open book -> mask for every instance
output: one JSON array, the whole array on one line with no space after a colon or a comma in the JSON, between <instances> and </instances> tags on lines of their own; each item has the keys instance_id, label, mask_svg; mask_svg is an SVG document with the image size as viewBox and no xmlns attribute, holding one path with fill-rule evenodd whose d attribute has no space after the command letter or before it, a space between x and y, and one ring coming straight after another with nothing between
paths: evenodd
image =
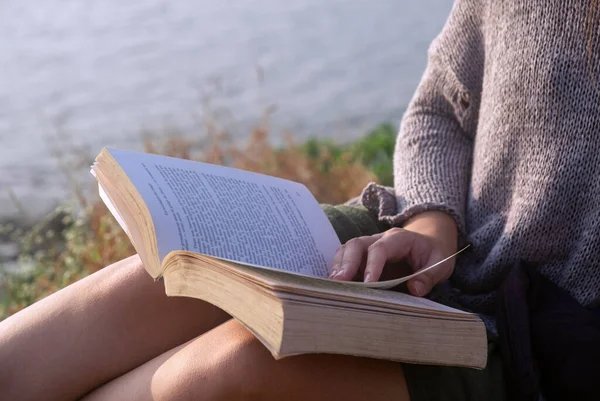
<instances>
[{"instance_id":1,"label":"open book","mask_svg":"<svg viewBox=\"0 0 600 401\"><path fill-rule=\"evenodd\" d=\"M167 295L195 297L219 307L241 322L268 348L275 358L304 353L334 353L395 360L411 363L451 365L482 368L486 365L487 343L485 327L477 316L401 292L370 288L359 283L346 283L327 279L334 255L340 243L334 230L318 203L306 187L296 182L231 168L155 155L104 148L96 159L91 171L98 181L101 197L130 239L150 275L156 279L163 277ZM391 286L382 282L382 288Z\"/></svg>"}]
</instances>

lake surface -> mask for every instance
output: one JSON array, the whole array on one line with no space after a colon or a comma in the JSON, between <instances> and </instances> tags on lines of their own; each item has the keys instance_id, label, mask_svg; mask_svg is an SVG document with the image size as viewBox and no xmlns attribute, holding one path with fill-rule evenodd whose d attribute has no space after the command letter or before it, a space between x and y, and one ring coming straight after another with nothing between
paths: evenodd
<instances>
[{"instance_id":1,"label":"lake surface","mask_svg":"<svg viewBox=\"0 0 600 401\"><path fill-rule=\"evenodd\" d=\"M5 0L0 3L0 216L17 212L8 194L12 191L27 210L42 210L65 196L66 178L57 172L57 161L50 149L75 146L85 148L92 157L105 145L139 149L142 129L157 132L166 127L176 127L191 137L200 135L207 108L202 99L210 98L218 113L223 107L232 114L225 118L232 133L241 137L257 122L266 106L274 103L277 107L270 119L276 130L290 130L300 138L310 135L328 135L340 140L350 139L383 120L397 123L410 99L425 66L427 46L442 27L452 5L451 0L230 0L226 1L108 0Z\"/></svg>"}]
</instances>

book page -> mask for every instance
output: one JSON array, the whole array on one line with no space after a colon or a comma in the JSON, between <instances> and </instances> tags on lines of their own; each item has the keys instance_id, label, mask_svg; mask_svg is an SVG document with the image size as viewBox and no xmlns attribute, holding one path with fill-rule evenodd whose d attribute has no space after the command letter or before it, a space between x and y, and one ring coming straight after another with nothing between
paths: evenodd
<instances>
[{"instance_id":1,"label":"book page","mask_svg":"<svg viewBox=\"0 0 600 401\"><path fill-rule=\"evenodd\" d=\"M108 196L102 185L98 184L99 191L99 195L101 199L107 207L120 226L130 239L132 238L129 230L125 221L121 215Z\"/></svg>"},{"instance_id":2,"label":"book page","mask_svg":"<svg viewBox=\"0 0 600 401\"><path fill-rule=\"evenodd\" d=\"M282 274L278 272L262 271L257 271L251 267L236 265L234 271L252 281L259 281L268 285L272 290L283 293L287 292L293 294L303 295L316 298L320 295L329 300L343 300L347 302L357 301L362 304L367 305L370 300L372 304L381 306L400 305L406 308L424 309L457 315L471 316L472 314L432 301L426 298L418 297L399 292L368 288L364 286L357 286L350 282L302 277L296 277ZM280 294L281 299L287 297Z\"/></svg>"},{"instance_id":3,"label":"book page","mask_svg":"<svg viewBox=\"0 0 600 401\"><path fill-rule=\"evenodd\" d=\"M108 149L142 196L151 214L156 232L160 261L171 251L185 250L254 266L275 269L309 276L326 277L334 255L340 243L332 226L316 200L304 185L286 180L231 168L143 153Z\"/></svg>"}]
</instances>

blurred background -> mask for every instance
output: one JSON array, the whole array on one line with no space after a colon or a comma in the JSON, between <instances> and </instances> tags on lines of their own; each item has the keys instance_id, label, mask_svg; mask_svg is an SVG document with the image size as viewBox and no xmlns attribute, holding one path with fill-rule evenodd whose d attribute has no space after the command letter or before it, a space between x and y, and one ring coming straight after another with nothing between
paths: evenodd
<instances>
[{"instance_id":1,"label":"blurred background","mask_svg":"<svg viewBox=\"0 0 600 401\"><path fill-rule=\"evenodd\" d=\"M0 318L134 250L94 197L89 165L103 146L128 148L216 162L304 181L321 202L339 202L359 194L366 181L391 183L391 151L398 124L424 69L428 45L441 29L453 3L449 0L296 0L231 0L227 1L107 0L7 0L0 2L0 260Z\"/></svg>"}]
</instances>

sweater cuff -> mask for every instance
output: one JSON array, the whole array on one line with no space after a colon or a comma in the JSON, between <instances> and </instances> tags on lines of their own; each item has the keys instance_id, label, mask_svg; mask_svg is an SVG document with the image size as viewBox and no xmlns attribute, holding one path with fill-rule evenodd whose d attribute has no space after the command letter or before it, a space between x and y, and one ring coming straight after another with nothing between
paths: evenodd
<instances>
[{"instance_id":1,"label":"sweater cuff","mask_svg":"<svg viewBox=\"0 0 600 401\"><path fill-rule=\"evenodd\" d=\"M406 208L399 208L398 218L399 225L403 225L412 217L420 213L428 211L438 211L446 213L453 218L457 226L458 234L461 239L465 238L466 233L464 221L464 218L460 212L454 207L445 203L426 202L404 207ZM402 196L397 196L397 203L401 204L404 200Z\"/></svg>"},{"instance_id":2,"label":"sweater cuff","mask_svg":"<svg viewBox=\"0 0 600 401\"><path fill-rule=\"evenodd\" d=\"M438 201L432 202L412 197L410 202L401 194L397 194L393 188L381 186L375 183L370 183L363 191L361 198L361 204L377 215L379 220L393 227L398 227L402 226L412 217L420 213L427 211L440 211L449 214L456 221L459 237L459 243L463 244L466 233L463 215L460 208L453 202Z\"/></svg>"}]
</instances>

